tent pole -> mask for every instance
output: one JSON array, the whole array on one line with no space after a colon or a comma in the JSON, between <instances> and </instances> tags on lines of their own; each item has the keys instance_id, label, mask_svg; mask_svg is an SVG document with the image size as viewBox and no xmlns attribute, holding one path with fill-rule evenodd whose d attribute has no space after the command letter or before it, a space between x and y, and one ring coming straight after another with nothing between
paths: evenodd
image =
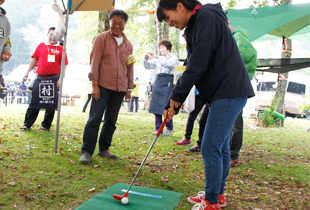
<instances>
[{"instance_id":1,"label":"tent pole","mask_svg":"<svg viewBox=\"0 0 310 210\"><path fill-rule=\"evenodd\" d=\"M59 133L60 114L61 112L61 105L62 91L64 74L65 64L66 49L67 37L68 28L69 12L71 8L72 2L72 0L68 0L68 5L66 13L66 20L65 24L66 30L64 37L63 49L62 58L61 69L60 74L60 78L59 95L58 102L57 115L56 134L55 140L55 144L54 153L57 154L58 141Z\"/></svg>"}]
</instances>

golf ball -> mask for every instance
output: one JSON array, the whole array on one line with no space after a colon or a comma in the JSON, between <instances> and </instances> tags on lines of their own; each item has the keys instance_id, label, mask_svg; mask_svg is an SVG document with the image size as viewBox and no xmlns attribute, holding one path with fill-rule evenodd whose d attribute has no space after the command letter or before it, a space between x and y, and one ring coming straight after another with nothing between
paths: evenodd
<instances>
[{"instance_id":1,"label":"golf ball","mask_svg":"<svg viewBox=\"0 0 310 210\"><path fill-rule=\"evenodd\" d=\"M123 204L127 204L129 200L127 197L123 197L121 200L122 205Z\"/></svg>"}]
</instances>

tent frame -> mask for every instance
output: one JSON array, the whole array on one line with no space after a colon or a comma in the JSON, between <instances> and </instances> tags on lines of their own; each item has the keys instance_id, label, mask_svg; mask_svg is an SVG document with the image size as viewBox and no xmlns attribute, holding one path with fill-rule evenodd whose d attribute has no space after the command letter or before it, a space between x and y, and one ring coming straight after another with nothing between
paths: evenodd
<instances>
[{"instance_id":1,"label":"tent frame","mask_svg":"<svg viewBox=\"0 0 310 210\"><path fill-rule=\"evenodd\" d=\"M82 0L74 10L74 11L70 13L70 12L72 5L72 0L68 0L67 9L65 7L63 0L62 1L65 10L64 12L66 15L66 19L65 23L66 31L64 35L63 51L62 55L62 59L60 75L60 81L59 94L57 110L57 114L56 133L55 140L54 153L57 154L58 147L59 127L60 122L61 106L62 91L64 75L65 63L66 50L67 38L68 28L69 14L72 14L77 8L84 0Z\"/></svg>"}]
</instances>

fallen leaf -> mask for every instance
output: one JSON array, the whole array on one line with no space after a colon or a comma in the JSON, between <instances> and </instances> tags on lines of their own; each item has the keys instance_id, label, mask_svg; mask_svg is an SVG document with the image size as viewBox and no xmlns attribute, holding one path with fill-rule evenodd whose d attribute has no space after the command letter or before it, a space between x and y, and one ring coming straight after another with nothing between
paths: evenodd
<instances>
[{"instance_id":1,"label":"fallen leaf","mask_svg":"<svg viewBox=\"0 0 310 210\"><path fill-rule=\"evenodd\" d=\"M71 164L75 164L75 161L74 161L70 159L68 159Z\"/></svg>"},{"instance_id":2,"label":"fallen leaf","mask_svg":"<svg viewBox=\"0 0 310 210\"><path fill-rule=\"evenodd\" d=\"M13 186L15 186L15 182L9 182L8 185Z\"/></svg>"},{"instance_id":3,"label":"fallen leaf","mask_svg":"<svg viewBox=\"0 0 310 210\"><path fill-rule=\"evenodd\" d=\"M77 177L78 180L82 180L84 177L84 175L79 176L81 177Z\"/></svg>"},{"instance_id":4,"label":"fallen leaf","mask_svg":"<svg viewBox=\"0 0 310 210\"><path fill-rule=\"evenodd\" d=\"M21 166L21 168L26 169L28 167L26 166Z\"/></svg>"},{"instance_id":5,"label":"fallen leaf","mask_svg":"<svg viewBox=\"0 0 310 210\"><path fill-rule=\"evenodd\" d=\"M98 168L100 166L98 165L94 165L94 168Z\"/></svg>"},{"instance_id":6,"label":"fallen leaf","mask_svg":"<svg viewBox=\"0 0 310 210\"><path fill-rule=\"evenodd\" d=\"M2 158L4 157L0 156L0 160L4 159Z\"/></svg>"}]
</instances>

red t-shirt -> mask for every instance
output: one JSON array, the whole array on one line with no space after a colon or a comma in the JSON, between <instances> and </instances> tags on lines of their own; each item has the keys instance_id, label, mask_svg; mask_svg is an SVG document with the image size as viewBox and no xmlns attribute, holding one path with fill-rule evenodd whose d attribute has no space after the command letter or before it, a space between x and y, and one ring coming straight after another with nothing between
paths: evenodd
<instances>
[{"instance_id":1,"label":"red t-shirt","mask_svg":"<svg viewBox=\"0 0 310 210\"><path fill-rule=\"evenodd\" d=\"M59 74L61 69L62 57L63 47L59 45L60 46L47 45L43 43L42 43L37 46L37 48L31 58L36 57L38 61L37 62L37 66L36 73L42 75L48 75ZM48 62L48 55L55 55L55 62ZM67 54L65 57L65 65L68 65Z\"/></svg>"}]
</instances>

